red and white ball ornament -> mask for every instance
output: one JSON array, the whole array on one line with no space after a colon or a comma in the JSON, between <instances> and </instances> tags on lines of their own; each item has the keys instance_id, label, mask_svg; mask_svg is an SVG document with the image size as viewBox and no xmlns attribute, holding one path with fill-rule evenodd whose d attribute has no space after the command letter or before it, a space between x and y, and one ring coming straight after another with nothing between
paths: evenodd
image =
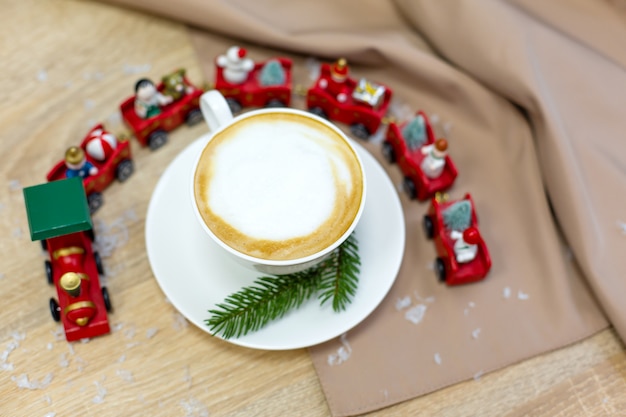
<instances>
[{"instance_id":1,"label":"red and white ball ornament","mask_svg":"<svg viewBox=\"0 0 626 417\"><path fill-rule=\"evenodd\" d=\"M90 134L86 146L86 150L89 156L98 161L103 161L110 157L113 154L114 150L117 146L117 140L115 136L101 129L95 129Z\"/></svg>"}]
</instances>

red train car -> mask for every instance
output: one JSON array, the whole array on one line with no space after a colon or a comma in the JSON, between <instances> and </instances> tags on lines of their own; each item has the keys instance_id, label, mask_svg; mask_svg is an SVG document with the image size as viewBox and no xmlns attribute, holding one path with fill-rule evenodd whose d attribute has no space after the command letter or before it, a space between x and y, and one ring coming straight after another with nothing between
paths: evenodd
<instances>
[{"instance_id":1,"label":"red train car","mask_svg":"<svg viewBox=\"0 0 626 417\"><path fill-rule=\"evenodd\" d=\"M226 99L233 113L239 112L244 107L287 107L291 104L292 84L292 60L285 58L276 58L267 61L255 63L253 70L248 73L248 77L243 83L237 84L228 82L224 77L224 69L217 64L217 58L215 68L216 68L215 87ZM282 84L265 86L260 83L260 74L265 65L271 61L275 61L279 63L284 73L284 81Z\"/></svg>"},{"instance_id":2,"label":"red train car","mask_svg":"<svg viewBox=\"0 0 626 417\"><path fill-rule=\"evenodd\" d=\"M25 188L24 195L29 226L32 240L42 240L42 246L48 251L49 259L44 262L48 282L56 287L57 298L50 298L49 307L53 320L62 322L68 342L105 334L110 332L107 314L112 308L107 288L100 285L99 275L104 273L98 253L93 250L92 243L93 237L92 224L82 181L78 176Z\"/></svg>"},{"instance_id":3,"label":"red train car","mask_svg":"<svg viewBox=\"0 0 626 417\"><path fill-rule=\"evenodd\" d=\"M149 146L150 150L155 150L163 146L168 140L168 132L173 130L185 122L189 125L193 125L203 120L203 117L199 107L199 99L204 91L192 85L185 76L183 79L185 86L191 87L192 91L184 95L179 99L162 107L160 114L146 119L141 118L136 114L134 106L135 100L135 96L130 97L123 102L120 106L120 110L123 118L132 131L139 143L143 146ZM162 92L165 88L164 82L162 82L157 85L157 91Z\"/></svg>"},{"instance_id":4,"label":"red train car","mask_svg":"<svg viewBox=\"0 0 626 417\"><path fill-rule=\"evenodd\" d=\"M423 220L424 229L428 238L434 239L437 255L435 267L439 280L451 286L475 282L485 278L491 267L491 260L487 246L481 237L478 242L476 255L471 261L463 263L457 262L454 248L455 240L451 236L452 230L446 228L443 217L444 211L459 201L466 200L471 204L470 227L478 228L478 221L473 200L468 192L462 200L444 201L436 196L431 201L431 205Z\"/></svg>"},{"instance_id":5,"label":"red train car","mask_svg":"<svg viewBox=\"0 0 626 417\"><path fill-rule=\"evenodd\" d=\"M457 169L449 155L445 155L445 164L443 172L439 177L432 179L425 175L420 166L425 156L419 147L411 150L402 134L403 129L406 123L399 125L390 122L382 148L384 157L390 163L396 162L404 175L403 189L411 199L416 199L423 201L433 197L436 193L450 188L458 175ZM416 116L420 116L424 119L426 131L426 141L423 145L432 145L435 141L435 136L430 122L427 115L422 111L418 111Z\"/></svg>"},{"instance_id":6,"label":"red train car","mask_svg":"<svg viewBox=\"0 0 626 417\"><path fill-rule=\"evenodd\" d=\"M111 183L115 179L121 182L125 181L134 173L134 166L131 154L131 149L129 141L125 140L117 140L117 145L112 151L110 155L106 155L105 159L101 161L92 157L87 150L87 145L92 138L96 136L108 133L101 123L92 128L82 141L80 146L83 150L88 161L98 169L98 174L84 178L84 186L87 197L90 210L92 214L102 206L104 199L102 193ZM64 160L60 160L49 172L46 177L48 181L54 181L66 178L66 168Z\"/></svg>"},{"instance_id":7,"label":"red train car","mask_svg":"<svg viewBox=\"0 0 626 417\"><path fill-rule=\"evenodd\" d=\"M320 74L318 79L312 87L308 89L306 103L308 110L322 117L349 125L352 133L358 138L367 139L378 130L391 102L392 90L383 85L371 83L363 79L357 81L349 77L344 81L347 93L345 101L341 102L323 86L331 82L331 66L327 63L323 63L320 68ZM371 90L382 91L380 101L375 105L371 105L362 100L356 98L359 92L366 94Z\"/></svg>"}]
</instances>

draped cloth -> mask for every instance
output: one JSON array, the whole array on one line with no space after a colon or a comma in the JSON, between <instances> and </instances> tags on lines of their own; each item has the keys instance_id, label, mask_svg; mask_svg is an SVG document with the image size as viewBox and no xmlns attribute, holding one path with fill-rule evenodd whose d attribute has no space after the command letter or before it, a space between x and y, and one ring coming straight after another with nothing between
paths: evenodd
<instances>
[{"instance_id":1,"label":"draped cloth","mask_svg":"<svg viewBox=\"0 0 626 417\"><path fill-rule=\"evenodd\" d=\"M400 272L389 294L371 315L344 335L309 350L333 416L353 415L377 409L462 381L583 339L612 324L624 341L626 330L626 208L626 0L484 0L480 1L372 0L320 0L309 2L275 0L179 1L116 0L121 4L188 23L191 36L207 81L215 79L214 59L231 45L245 46L255 61L282 55L294 59L294 83L311 86L308 56L325 62L346 56L353 77L363 77L389 85L394 91L393 115L403 121L420 109L435 119L436 134L448 138L449 152L460 173L449 194L454 199L470 192L476 205L480 230L491 252L493 267L484 282L451 288L437 282L431 263L436 255L433 243L425 238L420 223L429 205L401 196L406 223L407 242ZM383 161L380 141L361 142L382 164L395 185L403 181L399 167ZM304 99L293 99L293 106L304 108Z\"/></svg>"}]
</instances>

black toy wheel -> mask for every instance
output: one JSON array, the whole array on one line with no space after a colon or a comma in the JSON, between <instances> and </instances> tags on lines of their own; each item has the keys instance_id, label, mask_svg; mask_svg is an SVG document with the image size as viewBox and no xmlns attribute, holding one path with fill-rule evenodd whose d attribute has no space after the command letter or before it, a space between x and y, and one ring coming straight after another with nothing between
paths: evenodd
<instances>
[{"instance_id":1,"label":"black toy wheel","mask_svg":"<svg viewBox=\"0 0 626 417\"><path fill-rule=\"evenodd\" d=\"M265 105L265 107L270 108L277 108L286 107L285 103L278 99L270 99Z\"/></svg>"},{"instance_id":2,"label":"black toy wheel","mask_svg":"<svg viewBox=\"0 0 626 417\"><path fill-rule=\"evenodd\" d=\"M354 136L360 139L366 140L370 137L370 133L368 129L361 123L355 123L350 126L351 131Z\"/></svg>"},{"instance_id":3,"label":"black toy wheel","mask_svg":"<svg viewBox=\"0 0 626 417\"><path fill-rule=\"evenodd\" d=\"M52 265L50 261L46 260L45 262L44 260L44 266L46 274L48 284L53 284L53 272Z\"/></svg>"},{"instance_id":4,"label":"black toy wheel","mask_svg":"<svg viewBox=\"0 0 626 417\"><path fill-rule=\"evenodd\" d=\"M112 310L112 305L110 299L109 293L107 288L106 287L102 287L101 291L105 307L107 312L111 312Z\"/></svg>"},{"instance_id":5,"label":"black toy wheel","mask_svg":"<svg viewBox=\"0 0 626 417\"><path fill-rule=\"evenodd\" d=\"M242 106L240 103L240 102L233 98L226 98L226 100L230 109L233 114L236 113L240 112L242 110Z\"/></svg>"},{"instance_id":6,"label":"black toy wheel","mask_svg":"<svg viewBox=\"0 0 626 417\"><path fill-rule=\"evenodd\" d=\"M116 177L118 181L123 182L127 180L134 172L134 165L132 160L128 159L124 159L124 160L120 162L116 168Z\"/></svg>"},{"instance_id":7,"label":"black toy wheel","mask_svg":"<svg viewBox=\"0 0 626 417\"><path fill-rule=\"evenodd\" d=\"M104 275L104 270L101 258L98 252L97 251L93 253L94 259L94 261L96 265L97 271L100 275Z\"/></svg>"},{"instance_id":8,"label":"black toy wheel","mask_svg":"<svg viewBox=\"0 0 626 417\"><path fill-rule=\"evenodd\" d=\"M54 298L50 298L49 302L49 306L52 317L54 321L59 322L60 320L60 316L61 310L58 303Z\"/></svg>"},{"instance_id":9,"label":"black toy wheel","mask_svg":"<svg viewBox=\"0 0 626 417\"><path fill-rule=\"evenodd\" d=\"M95 213L103 204L104 199L102 194L98 192L93 192L87 197L89 209L91 214Z\"/></svg>"},{"instance_id":10,"label":"black toy wheel","mask_svg":"<svg viewBox=\"0 0 626 417\"><path fill-rule=\"evenodd\" d=\"M432 239L434 236L434 227L432 219L429 215L424 215L423 220L423 226L425 234L428 239Z\"/></svg>"},{"instance_id":11,"label":"black toy wheel","mask_svg":"<svg viewBox=\"0 0 626 417\"><path fill-rule=\"evenodd\" d=\"M158 130L149 135L148 144L149 148L153 151L161 147L166 144L168 140L168 136L166 132L162 130Z\"/></svg>"},{"instance_id":12,"label":"black toy wheel","mask_svg":"<svg viewBox=\"0 0 626 417\"><path fill-rule=\"evenodd\" d=\"M195 125L204 120L204 118L200 109L192 109L186 116L186 125L191 126Z\"/></svg>"},{"instance_id":13,"label":"black toy wheel","mask_svg":"<svg viewBox=\"0 0 626 417\"><path fill-rule=\"evenodd\" d=\"M40 242L41 246L43 251L47 251L47 240L45 239L41 239Z\"/></svg>"},{"instance_id":14,"label":"black toy wheel","mask_svg":"<svg viewBox=\"0 0 626 417\"><path fill-rule=\"evenodd\" d=\"M382 153L386 161L392 164L396 162L396 158L394 149L390 142L386 141L384 141L382 145Z\"/></svg>"},{"instance_id":15,"label":"black toy wheel","mask_svg":"<svg viewBox=\"0 0 626 417\"><path fill-rule=\"evenodd\" d=\"M410 199L414 200L417 196L416 188L414 182L409 177L405 177L402 184L403 188L403 189Z\"/></svg>"},{"instance_id":16,"label":"black toy wheel","mask_svg":"<svg viewBox=\"0 0 626 417\"><path fill-rule=\"evenodd\" d=\"M435 268L437 276L440 282L445 282L446 280L446 272L445 263L443 259L439 257L435 259Z\"/></svg>"},{"instance_id":17,"label":"black toy wheel","mask_svg":"<svg viewBox=\"0 0 626 417\"><path fill-rule=\"evenodd\" d=\"M328 119L328 117L324 110L320 107L313 107L308 110L311 113L324 119Z\"/></svg>"}]
</instances>

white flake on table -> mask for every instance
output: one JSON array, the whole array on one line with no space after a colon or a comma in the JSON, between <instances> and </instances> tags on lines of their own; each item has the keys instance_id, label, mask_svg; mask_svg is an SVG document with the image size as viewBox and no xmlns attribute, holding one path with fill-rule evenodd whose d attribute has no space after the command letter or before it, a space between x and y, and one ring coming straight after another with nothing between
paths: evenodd
<instances>
[{"instance_id":1,"label":"white flake on table","mask_svg":"<svg viewBox=\"0 0 626 417\"><path fill-rule=\"evenodd\" d=\"M44 69L40 69L37 74L37 78L40 82L44 82L48 80L48 74L46 70Z\"/></svg>"},{"instance_id":2,"label":"white flake on table","mask_svg":"<svg viewBox=\"0 0 626 417\"><path fill-rule=\"evenodd\" d=\"M512 291L510 287L505 287L503 290L503 297L506 299L510 298Z\"/></svg>"},{"instance_id":3,"label":"white flake on table","mask_svg":"<svg viewBox=\"0 0 626 417\"><path fill-rule=\"evenodd\" d=\"M190 397L189 399L180 401L180 406L184 409L185 413L185 417L209 417L209 412L206 406L201 402L194 397Z\"/></svg>"},{"instance_id":4,"label":"white flake on table","mask_svg":"<svg viewBox=\"0 0 626 417\"><path fill-rule=\"evenodd\" d=\"M96 386L97 394L92 400L93 404L98 404L104 402L104 399L107 393L107 391L104 387L100 381L94 381L94 385ZM100 380L104 381L104 377Z\"/></svg>"},{"instance_id":5,"label":"white flake on table","mask_svg":"<svg viewBox=\"0 0 626 417\"><path fill-rule=\"evenodd\" d=\"M9 189L12 191L18 191L22 189L23 188L19 180L15 179L11 179L13 180L9 180Z\"/></svg>"},{"instance_id":6,"label":"white flake on table","mask_svg":"<svg viewBox=\"0 0 626 417\"><path fill-rule=\"evenodd\" d=\"M56 413L54 412L49 412L45 414L44 417L55 417L56 415Z\"/></svg>"},{"instance_id":7,"label":"white flake on table","mask_svg":"<svg viewBox=\"0 0 626 417\"><path fill-rule=\"evenodd\" d=\"M119 359L118 357L117 363L123 363L126 359L126 354L123 354Z\"/></svg>"},{"instance_id":8,"label":"white flake on table","mask_svg":"<svg viewBox=\"0 0 626 417\"><path fill-rule=\"evenodd\" d=\"M151 339L157 334L158 330L158 328L154 328L154 327L146 330L146 337L147 339Z\"/></svg>"},{"instance_id":9,"label":"white flake on table","mask_svg":"<svg viewBox=\"0 0 626 417\"><path fill-rule=\"evenodd\" d=\"M131 339L134 338L136 331L135 326L132 325L124 331L124 335L127 339Z\"/></svg>"},{"instance_id":10,"label":"white flake on table","mask_svg":"<svg viewBox=\"0 0 626 417\"><path fill-rule=\"evenodd\" d=\"M347 332L341 335L340 339L342 346L337 349L336 353L328 355L328 361L329 366L339 365L346 361L351 357L352 349L347 339Z\"/></svg>"},{"instance_id":11,"label":"white flake on table","mask_svg":"<svg viewBox=\"0 0 626 417\"><path fill-rule=\"evenodd\" d=\"M481 332L481 328L477 328L472 331L472 338L477 340Z\"/></svg>"},{"instance_id":12,"label":"white flake on table","mask_svg":"<svg viewBox=\"0 0 626 417\"><path fill-rule=\"evenodd\" d=\"M519 292L518 290L518 299L523 300L527 300L529 299L529 295L520 290Z\"/></svg>"},{"instance_id":13,"label":"white flake on table","mask_svg":"<svg viewBox=\"0 0 626 417\"><path fill-rule=\"evenodd\" d=\"M617 223L618 228L620 229L622 234L626 235L626 222L619 220Z\"/></svg>"},{"instance_id":14,"label":"white flake on table","mask_svg":"<svg viewBox=\"0 0 626 417\"><path fill-rule=\"evenodd\" d=\"M94 100L92 99L86 99L84 102L84 106L85 110L90 110L94 108L96 104Z\"/></svg>"},{"instance_id":15,"label":"white flake on table","mask_svg":"<svg viewBox=\"0 0 626 417\"><path fill-rule=\"evenodd\" d=\"M18 388L23 389L27 389L34 390L43 389L47 388L50 384L53 378L53 373L48 373L41 381L35 380L30 380L27 374L24 373L17 377L11 375L11 380L15 382Z\"/></svg>"},{"instance_id":16,"label":"white flake on table","mask_svg":"<svg viewBox=\"0 0 626 417\"><path fill-rule=\"evenodd\" d=\"M174 318L173 326L175 330L182 330L188 327L188 322L185 317L181 314L177 312L173 312L173 320Z\"/></svg>"},{"instance_id":17,"label":"white flake on table","mask_svg":"<svg viewBox=\"0 0 626 417\"><path fill-rule=\"evenodd\" d=\"M412 322L414 324L419 324L423 320L425 313L427 309L427 306L423 304L418 304L405 312L405 319Z\"/></svg>"},{"instance_id":18,"label":"white flake on table","mask_svg":"<svg viewBox=\"0 0 626 417\"><path fill-rule=\"evenodd\" d=\"M402 298L398 298L395 305L396 309L399 311L406 308L410 306L412 302L410 296L406 296Z\"/></svg>"},{"instance_id":19,"label":"white flake on table","mask_svg":"<svg viewBox=\"0 0 626 417\"><path fill-rule=\"evenodd\" d=\"M129 235L127 226L125 224L125 217L119 217L109 224L100 219L94 219L95 241L95 245L101 257L110 257L116 248L117 249L123 247L128 241Z\"/></svg>"},{"instance_id":20,"label":"white flake on table","mask_svg":"<svg viewBox=\"0 0 626 417\"><path fill-rule=\"evenodd\" d=\"M59 364L60 367L66 368L69 366L69 362L66 356L66 353L62 353L60 357Z\"/></svg>"},{"instance_id":21,"label":"white flake on table","mask_svg":"<svg viewBox=\"0 0 626 417\"><path fill-rule=\"evenodd\" d=\"M476 382L477 381L481 378L484 373L485 372L481 370L479 371L478 372L474 374L473 378Z\"/></svg>"},{"instance_id":22,"label":"white flake on table","mask_svg":"<svg viewBox=\"0 0 626 417\"><path fill-rule=\"evenodd\" d=\"M124 64L123 67L123 72L126 74L133 74L144 73L149 72L152 67L150 64L144 64L136 65Z\"/></svg>"},{"instance_id":23,"label":"white flake on table","mask_svg":"<svg viewBox=\"0 0 626 417\"><path fill-rule=\"evenodd\" d=\"M42 401L46 402L49 405L51 405L52 401L51 397L48 395L47 395L42 398Z\"/></svg>"},{"instance_id":24,"label":"white flake on table","mask_svg":"<svg viewBox=\"0 0 626 417\"><path fill-rule=\"evenodd\" d=\"M188 388L191 388L192 384L192 378L190 373L189 366L186 366L184 370L184 373L183 380L188 386Z\"/></svg>"},{"instance_id":25,"label":"white flake on table","mask_svg":"<svg viewBox=\"0 0 626 417\"><path fill-rule=\"evenodd\" d=\"M83 344L89 343L91 339L89 338L81 338L80 341Z\"/></svg>"},{"instance_id":26,"label":"white flake on table","mask_svg":"<svg viewBox=\"0 0 626 417\"><path fill-rule=\"evenodd\" d=\"M434 360L437 365L441 365L442 364L442 360L440 355L439 353L435 353L434 356Z\"/></svg>"},{"instance_id":27,"label":"white flake on table","mask_svg":"<svg viewBox=\"0 0 626 417\"><path fill-rule=\"evenodd\" d=\"M117 377L118 376L122 379L127 382L132 383L134 382L134 378L132 372L128 370L127 370L120 369L116 370Z\"/></svg>"}]
</instances>

